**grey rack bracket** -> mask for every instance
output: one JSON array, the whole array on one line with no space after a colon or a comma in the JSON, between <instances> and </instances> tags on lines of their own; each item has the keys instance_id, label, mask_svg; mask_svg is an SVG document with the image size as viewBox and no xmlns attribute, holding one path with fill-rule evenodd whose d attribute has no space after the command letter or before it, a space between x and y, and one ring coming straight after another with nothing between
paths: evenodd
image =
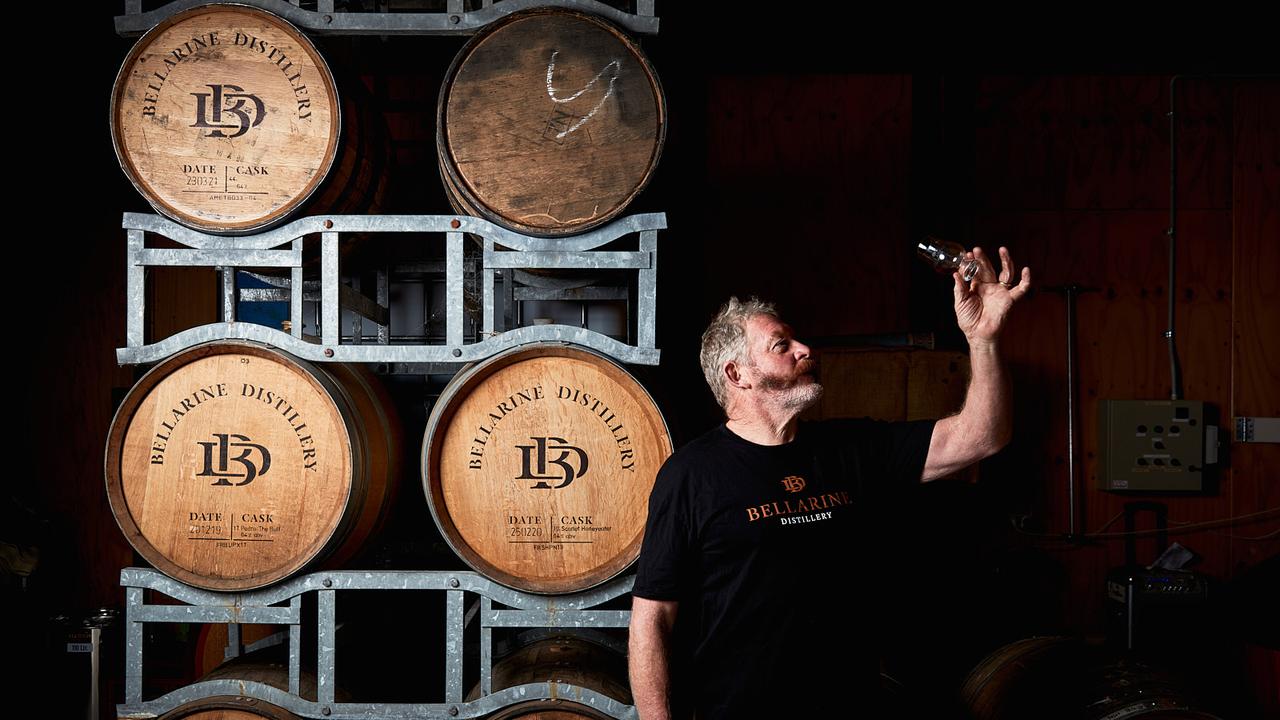
<instances>
[{"instance_id":1,"label":"grey rack bracket","mask_svg":"<svg viewBox=\"0 0 1280 720\"><path fill-rule=\"evenodd\" d=\"M623 576L601 586L570 595L540 596L513 590L471 571L330 571L299 576L265 589L236 593L215 592L192 587L149 569L127 568L121 571L121 584L126 591L125 702L117 706L119 718L154 718L189 702L217 696L240 696L262 700L304 717L342 719L479 718L519 702L542 699L564 699L586 705L616 720L636 719L635 708L590 689L560 682L530 683L492 692L493 628L625 628L629 623L630 611L593 609L631 591L635 576ZM363 590L439 591L448 593L445 616L445 698L437 703L336 702L335 695L336 593ZM144 624L158 622L211 623L267 623L288 625L289 661L288 691L258 682L227 680L201 681L147 701L142 698ZM316 698L303 698L299 693L301 674L302 597L309 593L316 593ZM464 630L477 617L481 634L480 658L481 698L463 702ZM146 604L143 590L161 593L187 605ZM478 595L480 611L473 616L463 610L466 593Z\"/></svg>"},{"instance_id":2,"label":"grey rack bracket","mask_svg":"<svg viewBox=\"0 0 1280 720\"><path fill-rule=\"evenodd\" d=\"M316 11L305 10L285 0L236 0L240 4L257 7L280 16L307 32L319 35L434 36L469 35L512 13L537 7L556 7L577 10L600 16L634 33L653 35L658 33L659 19L653 15L653 0L637 0L635 14L623 12L596 0L516 0L486 1L480 9L464 12L462 0L450 0L446 12L395 12L395 0L390 3L392 12L335 12L333 0L320 0ZM175 0L155 10L142 13L140 0L125 0L125 14L115 18L115 31L122 36L138 36L177 13L200 5L207 4L208 0Z\"/></svg>"},{"instance_id":3,"label":"grey rack bracket","mask_svg":"<svg viewBox=\"0 0 1280 720\"><path fill-rule=\"evenodd\" d=\"M198 232L157 215L124 213L123 226L127 233L126 270L126 347L116 349L119 364L152 363L203 342L236 339L255 340L314 362L459 365L484 359L517 345L533 342L566 342L588 347L628 364L657 365L661 356L656 346L657 231L666 228L665 213L628 215L596 230L569 238L538 238L517 234L479 218L455 215L341 215L305 217L270 231L248 236L221 236ZM380 233L424 233L424 243L443 243L445 280L445 344L341 343L340 309L353 306L378 327L380 337L388 337L385 289L380 289L378 301L358 297L341 283L339 246L343 233L360 233L376 242ZM635 346L585 328L557 324L501 329L495 316L495 273L525 269L594 269L636 273ZM225 321L189 329L151 343L145 343L146 309L145 275L148 267L259 268L265 266L289 269L289 276L278 281L290 304L291 333L235 320L236 291L231 272L224 272L222 308ZM481 237L484 247L480 271L483 297L481 342L465 343L464 246L466 234ZM319 283L303 282L303 237L320 235ZM320 305L320 336L312 339L302 337L303 302L317 293ZM598 250L602 246L629 234L637 235L636 250ZM185 248L148 248L147 233L175 240Z\"/></svg>"},{"instance_id":4,"label":"grey rack bracket","mask_svg":"<svg viewBox=\"0 0 1280 720\"><path fill-rule=\"evenodd\" d=\"M1280 443L1280 418L1266 417L1243 417L1235 417L1235 441L1241 443Z\"/></svg>"}]
</instances>

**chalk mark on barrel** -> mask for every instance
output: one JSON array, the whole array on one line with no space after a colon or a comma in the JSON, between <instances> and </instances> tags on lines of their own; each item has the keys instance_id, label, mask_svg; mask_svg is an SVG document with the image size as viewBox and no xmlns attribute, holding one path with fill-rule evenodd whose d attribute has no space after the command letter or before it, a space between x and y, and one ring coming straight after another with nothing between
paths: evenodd
<instances>
[{"instance_id":1,"label":"chalk mark on barrel","mask_svg":"<svg viewBox=\"0 0 1280 720\"><path fill-rule=\"evenodd\" d=\"M561 139L577 130L590 119L603 105L613 93L616 82L620 74L621 61L617 59L612 60L590 81L579 90L568 97L562 98L557 96L557 91L553 84L554 75L558 50L553 50L547 67L546 78L547 94L553 102L560 103L572 102L592 88L604 75L612 69L609 81L609 88L592 109L592 110L567 129L559 132L555 137Z\"/></svg>"}]
</instances>

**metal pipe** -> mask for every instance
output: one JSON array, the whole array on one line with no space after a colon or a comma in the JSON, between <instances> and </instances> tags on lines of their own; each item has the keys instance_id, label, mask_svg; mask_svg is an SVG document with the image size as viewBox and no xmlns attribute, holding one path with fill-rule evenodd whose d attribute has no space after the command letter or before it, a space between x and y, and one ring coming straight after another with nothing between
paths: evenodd
<instances>
[{"instance_id":1,"label":"metal pipe","mask_svg":"<svg viewBox=\"0 0 1280 720\"><path fill-rule=\"evenodd\" d=\"M1175 291L1176 271L1177 151L1177 123L1176 102L1178 81L1187 78L1217 79L1224 80L1241 80L1273 78L1278 76L1271 74L1228 74L1226 75L1181 75L1173 76L1170 81L1168 118L1170 133L1170 202L1169 221L1167 230L1169 259L1167 328L1163 335L1167 341L1169 353L1171 390L1170 395L1172 400L1182 400L1181 372L1175 341Z\"/></svg>"},{"instance_id":2,"label":"metal pipe","mask_svg":"<svg viewBox=\"0 0 1280 720\"><path fill-rule=\"evenodd\" d=\"M1067 327L1067 414L1068 418L1067 437L1069 524L1068 535L1073 538L1077 536L1076 507L1076 453L1075 448L1076 404L1075 331L1076 325L1075 316L1076 296L1080 289L1078 285L1069 285L1064 290L1066 295Z\"/></svg>"},{"instance_id":3,"label":"metal pipe","mask_svg":"<svg viewBox=\"0 0 1280 720\"><path fill-rule=\"evenodd\" d=\"M1176 194L1177 172L1177 121L1175 105L1176 97L1176 86L1179 76L1174 76L1170 82L1170 108L1168 114L1170 125L1170 206L1169 225L1167 230L1169 259L1168 270L1168 295L1167 328L1164 334L1168 345L1170 368L1171 400L1181 400L1181 378L1174 333L1175 321L1176 245L1176 220L1177 198Z\"/></svg>"},{"instance_id":4,"label":"metal pipe","mask_svg":"<svg viewBox=\"0 0 1280 720\"><path fill-rule=\"evenodd\" d=\"M1067 447L1066 451L1068 474L1067 492L1069 509L1067 539L1072 540L1080 538L1078 515L1079 494L1077 492L1077 397L1076 304L1078 295L1083 292L1090 292L1095 289L1073 284L1047 288L1051 292L1063 293L1066 303L1066 360L1067 388Z\"/></svg>"}]
</instances>

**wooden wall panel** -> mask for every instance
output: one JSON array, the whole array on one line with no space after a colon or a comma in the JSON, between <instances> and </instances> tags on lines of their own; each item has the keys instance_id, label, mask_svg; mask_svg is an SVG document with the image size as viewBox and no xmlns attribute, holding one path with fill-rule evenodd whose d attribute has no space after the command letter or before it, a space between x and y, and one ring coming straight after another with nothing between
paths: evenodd
<instances>
[{"instance_id":1,"label":"wooden wall panel","mask_svg":"<svg viewBox=\"0 0 1280 720\"><path fill-rule=\"evenodd\" d=\"M907 409L909 360L907 352L882 351L832 350L816 349L815 354L819 364L821 381L824 386L823 398L807 414L815 419L829 418L869 417L883 419L905 419Z\"/></svg>"},{"instance_id":2,"label":"wooden wall panel","mask_svg":"<svg viewBox=\"0 0 1280 720\"><path fill-rule=\"evenodd\" d=\"M892 421L941 418L961 410L968 381L969 363L967 354L947 351L888 349L814 348L818 362L820 378L825 390L822 400L805 414L805 419L868 417Z\"/></svg>"},{"instance_id":3,"label":"wooden wall panel","mask_svg":"<svg viewBox=\"0 0 1280 720\"><path fill-rule=\"evenodd\" d=\"M911 420L945 417L956 413L962 409L970 375L969 360L967 354L943 351L917 352L909 354L908 381L908 394L904 419Z\"/></svg>"},{"instance_id":4,"label":"wooden wall panel","mask_svg":"<svg viewBox=\"0 0 1280 720\"><path fill-rule=\"evenodd\" d=\"M20 153L52 150L56 158L76 158L94 189L89 193L47 205L26 202L12 249L45 259L40 270L14 271L8 281L17 285L10 297L24 300L25 325L36 329L38 341L22 352L28 367L29 418L21 422L30 433L30 445L22 454L33 458L32 471L7 478L9 493L28 501L47 525L38 566L21 601L38 605L33 613L8 615L9 646L24 653L21 664L43 671L40 646L22 641L50 629L46 619L57 613L79 614L100 607L122 607L124 596L119 586L119 569L133 564L133 555L108 510L102 470L106 432L114 410L113 391L132 384L133 370L117 366L114 350L124 344L124 233L121 229L122 212L153 212L121 172L108 136L105 117L64 112L76 102L56 93L50 101L63 106L45 114L37 125L35 138L17 147ZM63 13L64 27L80 40L89 39L97 60L85 66L83 77L91 105L106 100L121 61L137 39L115 37L103 14ZM45 191L66 186L65 163L29 163L28 183Z\"/></svg>"},{"instance_id":5,"label":"wooden wall panel","mask_svg":"<svg viewBox=\"0 0 1280 720\"><path fill-rule=\"evenodd\" d=\"M1077 350L1079 486L1078 532L1120 531L1119 524L1107 526L1129 499L1154 499L1168 504L1171 522L1184 524L1221 520L1239 512L1241 487L1252 487L1257 468L1223 470L1218 494L1186 497L1121 495L1096 491L1097 400L1169 398L1170 377L1167 347L1162 335L1167 325L1169 148L1167 78L982 78L974 100L978 197L974 235L990 245L1009 244L1017 262L1032 266L1038 289L1011 322L1004 349L1015 374L1017 433L1013 446L991 463L984 480L1000 484L1007 501L1024 503L1038 544L1059 559L1070 581L1065 625L1074 630L1100 631L1103 605L1102 579L1109 568L1123 563L1123 537L1110 535L1084 547L1063 544L1057 539L1067 531L1065 300L1051 289L1072 283L1086 287L1077 304ZM1176 329L1183 376L1183 397L1212 403L1225 417L1230 415L1233 221L1230 136L1232 113L1230 84L1187 81L1179 84L1178 264L1176 282ZM1202 556L1200 571L1228 580L1235 570L1230 532L1211 527L1172 536ZM1140 558L1159 551L1145 538L1138 545Z\"/></svg>"},{"instance_id":6,"label":"wooden wall panel","mask_svg":"<svg viewBox=\"0 0 1280 720\"><path fill-rule=\"evenodd\" d=\"M1177 207L1186 210L1209 208L1222 209L1231 207L1233 202L1232 163L1232 83L1220 78L1179 78L1176 85L1177 133L1178 166L1177 171ZM1162 113L1168 110L1169 81L1167 77L1161 77L1164 93L1160 99ZM1161 177L1166 193L1157 206L1168 207L1166 178ZM1164 121L1160 135L1167 146L1168 140L1168 124ZM1167 149L1157 161L1167 165Z\"/></svg>"},{"instance_id":7,"label":"wooden wall panel","mask_svg":"<svg viewBox=\"0 0 1280 720\"><path fill-rule=\"evenodd\" d=\"M1235 242L1233 246L1234 284L1232 290L1232 415L1240 416L1280 417L1280 296L1280 147L1280 81L1239 83L1235 93L1234 134ZM1234 445L1234 470L1233 517L1280 508L1280 445L1240 444ZM1232 527L1232 565L1240 571L1280 552L1280 516L1274 515L1255 521L1238 523Z\"/></svg>"},{"instance_id":8,"label":"wooden wall panel","mask_svg":"<svg viewBox=\"0 0 1280 720\"><path fill-rule=\"evenodd\" d=\"M907 201L902 192L907 171L899 165L907 158L911 114L911 78L905 76L800 75L745 75L716 77L711 85L709 101L712 130L708 150L710 177L714 184L742 187L761 183L798 183L821 206L826 201L850 202L859 208L904 207Z\"/></svg>"},{"instance_id":9,"label":"wooden wall panel","mask_svg":"<svg viewBox=\"0 0 1280 720\"><path fill-rule=\"evenodd\" d=\"M1120 551L1118 545L1066 549L1055 540L1070 530L1067 451L1067 325L1065 296L1050 289L1074 283L1091 289L1079 295L1076 302L1077 391L1077 502L1076 533L1096 530L1119 509L1123 499L1093 490L1092 460L1096 454L1096 414L1098 397L1162 397L1167 395L1167 366L1160 334L1164 321L1164 293L1155 291L1165 283L1159 213L1078 211L1038 212L991 211L977 216L978 234L1012 244L1015 260L1033 267L1038 289L1018 310L1007 331L1003 347L1014 376L1015 434L1013 445L988 464L983 482L997 484L1010 504L1030 514L1031 531L1045 534L1044 545L1055 549L1070 578L1067 627L1086 627L1101 609L1101 574L1118 561L1109 556Z\"/></svg>"},{"instance_id":10,"label":"wooden wall panel","mask_svg":"<svg viewBox=\"0 0 1280 720\"><path fill-rule=\"evenodd\" d=\"M218 272L212 268L175 268L161 267L150 269L148 274L147 317L147 342L156 342L178 332L205 324L217 322L220 318L220 285Z\"/></svg>"},{"instance_id":11,"label":"wooden wall panel","mask_svg":"<svg viewBox=\"0 0 1280 720\"><path fill-rule=\"evenodd\" d=\"M32 591L47 600L45 608L50 616L55 611L83 612L95 607L121 607L124 595L119 586L119 569L133 564L133 554L109 511L102 470L105 439L114 408L113 389L130 386L134 372L115 363L114 349L124 343L124 329L119 308L123 300L124 236L118 228L98 235L101 243L85 245L80 256L83 263L68 266L63 277L77 292L54 299L50 317L59 318L41 346L49 357L31 365L33 386L42 389L33 407L33 456L42 459L28 491L38 494L49 525Z\"/></svg>"},{"instance_id":12,"label":"wooden wall panel","mask_svg":"<svg viewBox=\"0 0 1280 720\"><path fill-rule=\"evenodd\" d=\"M1236 345L1234 356L1236 412L1241 415L1280 416L1280 372L1280 335L1277 331L1280 302L1280 284L1276 281L1280 266L1280 82L1245 84L1237 92L1236 145L1235 177L1237 192L1234 217L1236 228L1234 328Z\"/></svg>"},{"instance_id":13,"label":"wooden wall panel","mask_svg":"<svg viewBox=\"0 0 1280 720\"><path fill-rule=\"evenodd\" d=\"M1137 208L1168 207L1168 78L1155 76L1120 77L1044 76L1036 77L984 77L979 82L975 106L977 200L981 207L1034 209ZM1221 84L1186 80L1179 86L1181 117L1179 139L1181 174L1179 203L1184 207L1227 207L1232 186L1224 130L1225 95Z\"/></svg>"},{"instance_id":14,"label":"wooden wall panel","mask_svg":"<svg viewBox=\"0 0 1280 720\"><path fill-rule=\"evenodd\" d=\"M872 333L896 330L906 325L908 263L912 256L907 235L907 174L910 159L911 79L903 76L718 76L709 83L707 148L708 190L706 215L710 236L696 240L705 248L704 267L713 269L703 295L721 301L729 294L751 292L777 300L801 336Z\"/></svg>"}]
</instances>

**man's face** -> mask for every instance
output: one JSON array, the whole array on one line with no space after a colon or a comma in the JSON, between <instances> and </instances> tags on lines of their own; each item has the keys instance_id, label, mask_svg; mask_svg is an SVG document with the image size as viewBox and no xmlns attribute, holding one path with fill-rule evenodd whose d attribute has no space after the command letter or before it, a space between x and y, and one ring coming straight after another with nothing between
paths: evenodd
<instances>
[{"instance_id":1,"label":"man's face","mask_svg":"<svg viewBox=\"0 0 1280 720\"><path fill-rule=\"evenodd\" d=\"M817 364L810 356L810 348L794 338L790 327L773 316L757 314L747 321L748 362L743 371L746 378L751 382L753 390L765 393L782 408L802 410L814 404L821 397L823 389L816 379Z\"/></svg>"}]
</instances>

